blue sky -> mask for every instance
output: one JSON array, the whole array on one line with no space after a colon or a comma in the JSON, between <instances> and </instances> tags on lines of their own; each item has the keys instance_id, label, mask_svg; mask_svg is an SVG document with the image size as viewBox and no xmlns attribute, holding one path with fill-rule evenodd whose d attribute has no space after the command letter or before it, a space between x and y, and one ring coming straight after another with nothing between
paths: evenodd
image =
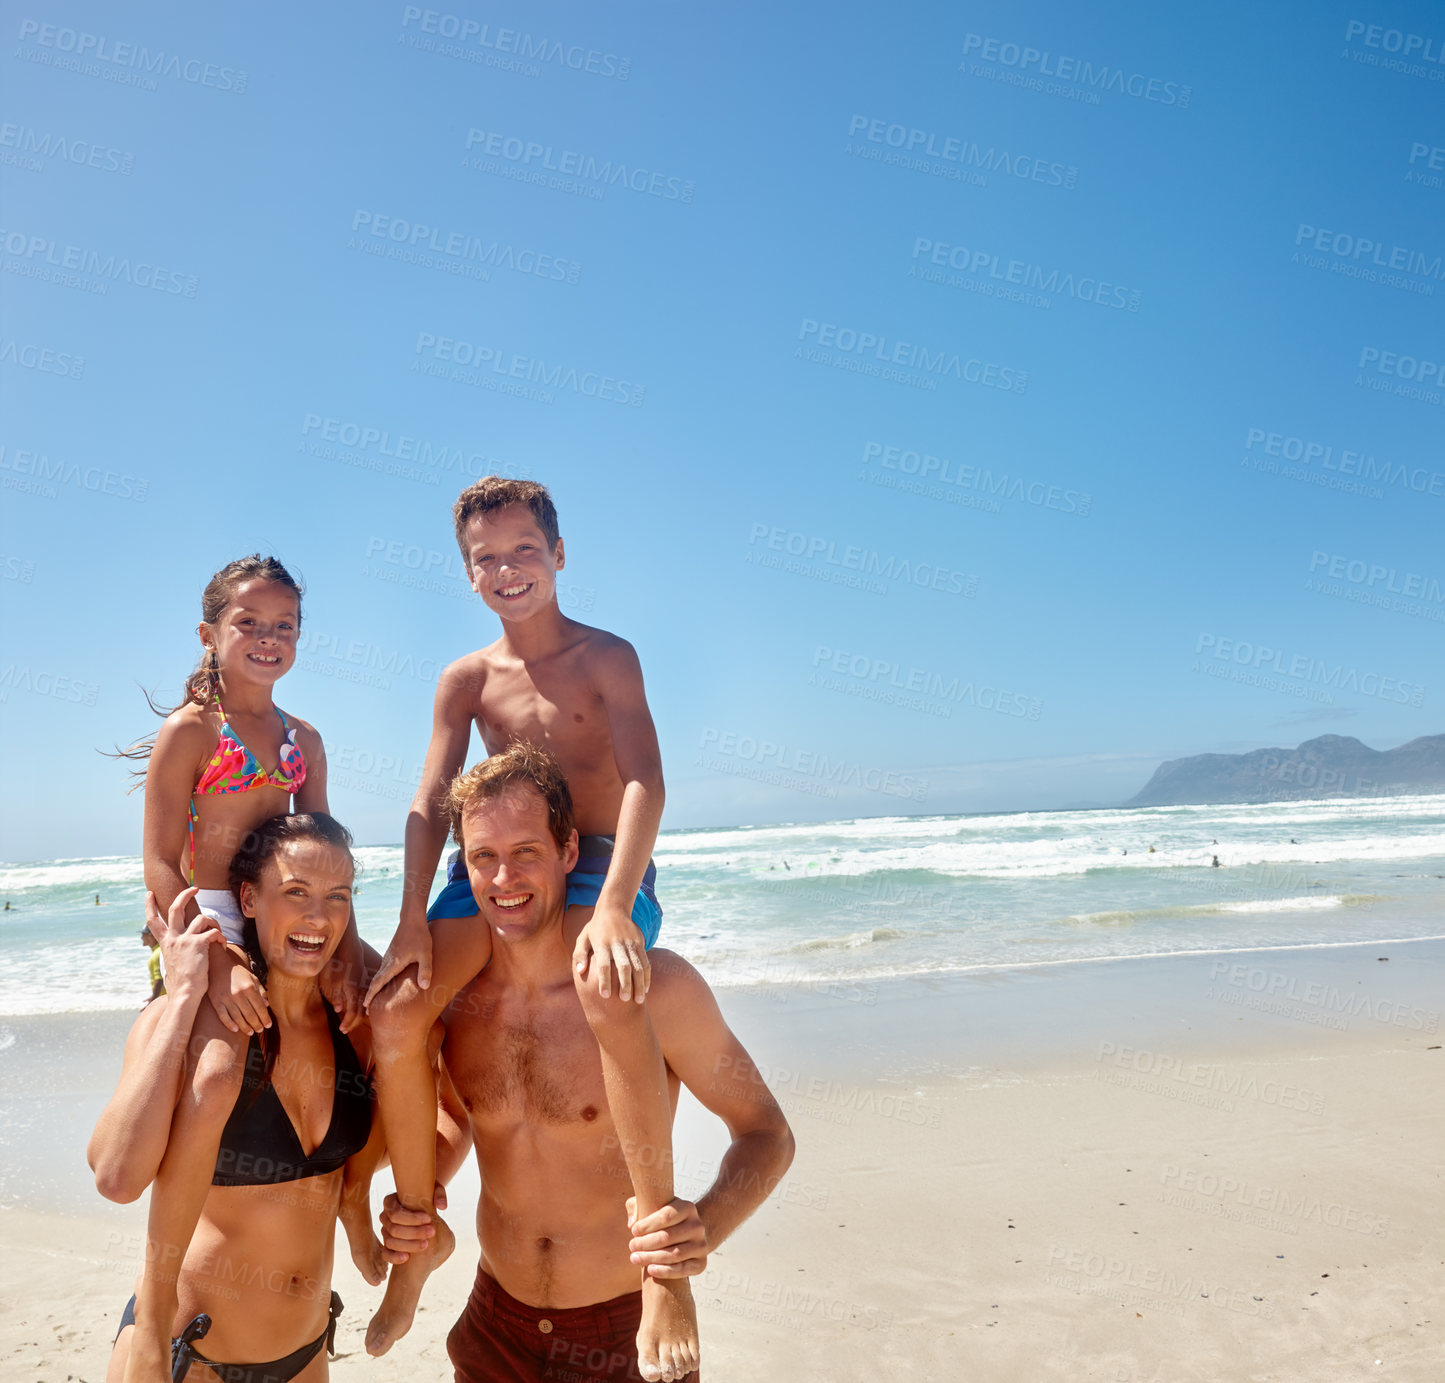
<instances>
[{"instance_id":1,"label":"blue sky","mask_svg":"<svg viewBox=\"0 0 1445 1383\"><path fill-rule=\"evenodd\" d=\"M0 113L0 485L5 858L135 852L141 804L99 749L153 728L138 684L172 695L195 660L199 593L211 571L242 552L273 551L306 578L305 650L277 700L317 724L330 746L334 810L366 843L396 841L423 752L437 667L497 633L459 577L448 508L465 481L491 468L544 480L556 496L568 549L563 608L635 642L663 742L671 826L1114 803L1133 795L1161 759L1350 733L1379 748L1442 730L1445 456L1440 324L1445 287L1445 25L1430 7L1204 5L865 7L460 5L255 6L224 14L157 6L5 6Z\"/></svg>"}]
</instances>

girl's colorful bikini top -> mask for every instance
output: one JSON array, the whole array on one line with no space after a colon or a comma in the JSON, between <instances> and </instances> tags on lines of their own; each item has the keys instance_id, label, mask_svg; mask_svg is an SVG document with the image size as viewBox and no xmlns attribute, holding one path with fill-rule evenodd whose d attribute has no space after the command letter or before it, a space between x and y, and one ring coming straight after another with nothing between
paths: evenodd
<instances>
[{"instance_id":1,"label":"girl's colorful bikini top","mask_svg":"<svg viewBox=\"0 0 1445 1383\"><path fill-rule=\"evenodd\" d=\"M306 781L306 765L303 752L296 742L297 730L277 707L286 734L276 768L268 774L230 726L223 708L218 701L222 722L217 746L194 788L195 795L240 792L263 786L278 787L294 795Z\"/></svg>"}]
</instances>

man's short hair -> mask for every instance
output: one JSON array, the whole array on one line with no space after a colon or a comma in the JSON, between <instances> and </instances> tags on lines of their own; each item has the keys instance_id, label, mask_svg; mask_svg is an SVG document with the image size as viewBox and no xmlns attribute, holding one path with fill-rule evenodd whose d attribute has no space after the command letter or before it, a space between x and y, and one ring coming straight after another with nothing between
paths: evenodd
<instances>
[{"instance_id":1,"label":"man's short hair","mask_svg":"<svg viewBox=\"0 0 1445 1383\"><path fill-rule=\"evenodd\" d=\"M555 758L546 749L526 741L515 741L504 750L457 774L450 784L446 801L450 811L453 839L465 850L462 825L463 812L470 804L494 800L516 788L529 786L541 795L546 805L549 829L560 851L564 849L574 830L574 808L567 780Z\"/></svg>"},{"instance_id":2,"label":"man's short hair","mask_svg":"<svg viewBox=\"0 0 1445 1383\"><path fill-rule=\"evenodd\" d=\"M472 570L466 528L470 518L487 515L511 505L522 505L530 510L551 551L555 549L560 534L556 510L548 490L542 485L533 481L507 478L493 475L481 478L463 491L454 505L454 514L456 538L469 574Z\"/></svg>"}]
</instances>

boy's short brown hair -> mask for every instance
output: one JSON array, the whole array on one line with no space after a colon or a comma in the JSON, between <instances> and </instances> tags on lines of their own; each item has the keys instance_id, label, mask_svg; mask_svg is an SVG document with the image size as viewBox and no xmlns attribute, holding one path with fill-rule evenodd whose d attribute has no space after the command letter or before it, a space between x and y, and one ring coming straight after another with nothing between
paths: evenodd
<instances>
[{"instance_id":1,"label":"boy's short brown hair","mask_svg":"<svg viewBox=\"0 0 1445 1383\"><path fill-rule=\"evenodd\" d=\"M466 536L466 526L472 517L489 514L507 506L519 504L529 508L548 544L549 550L555 550L559 535L559 526L555 507L547 488L536 482L492 475L481 478L463 491L453 507L456 536L469 575L471 571L471 561Z\"/></svg>"},{"instance_id":2,"label":"boy's short brown hair","mask_svg":"<svg viewBox=\"0 0 1445 1383\"><path fill-rule=\"evenodd\" d=\"M547 808L549 829L560 851L564 849L574 830L574 808L568 784L560 766L548 750L520 739L502 751L457 774L449 786L446 800L450 812L453 838L465 850L462 829L463 811L472 803L494 800L513 788L529 785L542 796Z\"/></svg>"}]
</instances>

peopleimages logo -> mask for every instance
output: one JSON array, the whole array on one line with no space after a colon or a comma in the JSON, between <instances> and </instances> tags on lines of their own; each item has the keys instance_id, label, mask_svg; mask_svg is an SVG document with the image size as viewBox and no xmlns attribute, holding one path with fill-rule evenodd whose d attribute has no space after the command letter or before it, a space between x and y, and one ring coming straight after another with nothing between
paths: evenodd
<instances>
[{"instance_id":1,"label":"peopleimages logo","mask_svg":"<svg viewBox=\"0 0 1445 1383\"><path fill-rule=\"evenodd\" d=\"M450 365L483 379L488 375L539 386L544 390L566 392L621 405L642 407L645 397L646 385L574 366L548 362L540 358L516 353L498 345L486 345L421 331L417 338L414 355ZM423 363L414 360L414 370Z\"/></svg>"},{"instance_id":2,"label":"peopleimages logo","mask_svg":"<svg viewBox=\"0 0 1445 1383\"><path fill-rule=\"evenodd\" d=\"M641 168L622 159L599 160L591 154L569 150L556 150L554 146L512 135L471 128L466 135L464 165L479 168L481 158L500 159L541 175L550 174L594 184L599 196L605 187L618 187L664 199L691 203L695 188L693 181Z\"/></svg>"},{"instance_id":3,"label":"peopleimages logo","mask_svg":"<svg viewBox=\"0 0 1445 1383\"><path fill-rule=\"evenodd\" d=\"M970 168L1001 172L1021 180L1070 189L1077 185L1078 170L1075 166L991 146L986 147L960 136L947 136L931 131L864 115L853 115L850 120L848 134L870 143L892 148L904 159L928 157Z\"/></svg>"},{"instance_id":4,"label":"peopleimages logo","mask_svg":"<svg viewBox=\"0 0 1445 1383\"><path fill-rule=\"evenodd\" d=\"M240 95L247 89L247 72L160 50L154 52L142 45L24 18L20 23L19 40L37 45L39 49L19 49L16 54L47 65L75 68L85 75L99 76L155 90L156 83L139 74L156 74ZM51 57L52 52L66 56L59 58Z\"/></svg>"},{"instance_id":5,"label":"peopleimages logo","mask_svg":"<svg viewBox=\"0 0 1445 1383\"><path fill-rule=\"evenodd\" d=\"M135 259L68 244L62 246L47 237L27 234L23 231L0 228L0 251L7 257L3 262L6 269L23 264L58 270L77 275L95 275L108 282L121 282L164 294L195 298L198 285L198 277L163 267L145 259Z\"/></svg>"},{"instance_id":6,"label":"peopleimages logo","mask_svg":"<svg viewBox=\"0 0 1445 1383\"><path fill-rule=\"evenodd\" d=\"M374 249L378 254L387 251L427 267L450 268L474 265L485 270L496 268L574 284L578 282L582 265L577 261L461 231L444 232L435 226L360 208L354 212L351 230L362 249ZM368 246L367 240L380 243Z\"/></svg>"},{"instance_id":7,"label":"peopleimages logo","mask_svg":"<svg viewBox=\"0 0 1445 1383\"><path fill-rule=\"evenodd\" d=\"M928 266L935 266L994 281L985 291L990 295L1009 296L1005 289L1016 288L1069 297L1101 307L1138 312L1142 292L1112 282L1099 275L1079 275L1014 259L1003 259L996 253L923 237L915 237L909 277L922 277L930 281L944 281L942 274L930 274Z\"/></svg>"},{"instance_id":8,"label":"peopleimages logo","mask_svg":"<svg viewBox=\"0 0 1445 1383\"><path fill-rule=\"evenodd\" d=\"M1112 92L1150 102L1183 109L1189 105L1192 88L1183 84L1089 61L1012 41L968 33L965 38L959 72L968 69L970 55L1003 68L1069 83L1078 83L1091 90Z\"/></svg>"},{"instance_id":9,"label":"peopleimages logo","mask_svg":"<svg viewBox=\"0 0 1445 1383\"><path fill-rule=\"evenodd\" d=\"M303 418L300 434L305 441L298 446L298 451L321 459L341 460L365 469L386 470L382 460L423 468L418 474L432 476L428 483L437 483L440 472L455 472L458 479L476 479L495 468L495 458L484 453L443 442L429 441L384 427L307 412Z\"/></svg>"},{"instance_id":10,"label":"peopleimages logo","mask_svg":"<svg viewBox=\"0 0 1445 1383\"><path fill-rule=\"evenodd\" d=\"M1420 466L1411 467L1400 462L1380 461L1372 454L1346 448L1338 448L1332 443L1277 432L1264 428L1250 427L1246 434L1245 452L1257 457L1276 458L1306 466L1317 464L1324 469L1345 476L1359 476L1362 480L1400 486L1418 493L1445 496L1445 472L1432 471Z\"/></svg>"},{"instance_id":11,"label":"peopleimages logo","mask_svg":"<svg viewBox=\"0 0 1445 1383\"><path fill-rule=\"evenodd\" d=\"M1028 382L1028 371L976 358L966 359L947 348L934 349L904 341L890 340L886 335L804 317L797 338L818 349L814 351L801 346L795 348L794 356L828 364L835 363L826 353L834 350L844 358L852 357L857 363L857 371L887 379L895 375L883 367L900 367L926 380L951 378L1007 392L1024 393Z\"/></svg>"},{"instance_id":12,"label":"peopleimages logo","mask_svg":"<svg viewBox=\"0 0 1445 1383\"><path fill-rule=\"evenodd\" d=\"M920 486L959 487L1032 505L1086 516L1091 510L1092 494L1004 472L996 474L987 467L965 464L912 449L870 440L865 444L862 460L865 469L860 478L869 476L868 467L876 465L906 476L917 476ZM887 488L911 488L901 484Z\"/></svg>"},{"instance_id":13,"label":"peopleimages logo","mask_svg":"<svg viewBox=\"0 0 1445 1383\"><path fill-rule=\"evenodd\" d=\"M631 58L552 38L538 38L525 31L483 23L451 13L407 5L403 10L402 29L414 26L422 33L453 42L450 48L445 44L436 45L436 51L506 68L510 57L535 63L552 63L571 70L622 81L630 77ZM510 64L520 69L522 62Z\"/></svg>"},{"instance_id":14,"label":"peopleimages logo","mask_svg":"<svg viewBox=\"0 0 1445 1383\"><path fill-rule=\"evenodd\" d=\"M49 131L42 132L30 127L8 122L0 125L0 149L12 149L23 155L32 154L102 171L130 174L134 164L135 154L92 141Z\"/></svg>"},{"instance_id":15,"label":"peopleimages logo","mask_svg":"<svg viewBox=\"0 0 1445 1383\"><path fill-rule=\"evenodd\" d=\"M1246 669L1263 684L1274 678L1291 679L1300 683L1348 691L1418 708L1422 706L1426 688L1422 685L1346 666L1342 663L1331 664L1325 659L1302 654L1291 654L1266 646L1203 632L1198 635L1195 650L1196 659L1205 658Z\"/></svg>"}]
</instances>

